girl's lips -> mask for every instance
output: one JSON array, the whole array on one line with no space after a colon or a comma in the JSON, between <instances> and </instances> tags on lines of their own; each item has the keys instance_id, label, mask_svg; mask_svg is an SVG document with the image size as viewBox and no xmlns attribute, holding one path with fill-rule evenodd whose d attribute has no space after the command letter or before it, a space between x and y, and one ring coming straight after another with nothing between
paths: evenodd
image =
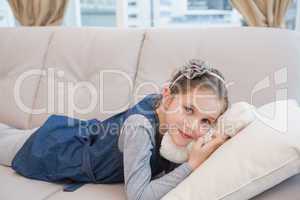
<instances>
[{"instance_id":1,"label":"girl's lips","mask_svg":"<svg viewBox=\"0 0 300 200\"><path fill-rule=\"evenodd\" d=\"M183 137L187 139L193 139L190 135L186 134L179 129L178 130Z\"/></svg>"}]
</instances>

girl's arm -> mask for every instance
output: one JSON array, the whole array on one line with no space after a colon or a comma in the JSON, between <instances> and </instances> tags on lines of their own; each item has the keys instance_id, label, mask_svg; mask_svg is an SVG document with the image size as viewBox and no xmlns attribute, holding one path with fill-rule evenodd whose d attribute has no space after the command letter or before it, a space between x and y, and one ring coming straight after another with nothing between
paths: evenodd
<instances>
[{"instance_id":1,"label":"girl's arm","mask_svg":"<svg viewBox=\"0 0 300 200\"><path fill-rule=\"evenodd\" d=\"M121 134L124 134L123 150L124 160L124 169L125 189L128 200L158 200L175 187L189 175L192 171L191 166L186 162L180 165L172 171L157 179L151 181L151 169L150 165L151 149L154 148L153 142L155 133L153 128L147 118L142 115L137 115L128 117L124 125Z\"/></svg>"}]
</instances>

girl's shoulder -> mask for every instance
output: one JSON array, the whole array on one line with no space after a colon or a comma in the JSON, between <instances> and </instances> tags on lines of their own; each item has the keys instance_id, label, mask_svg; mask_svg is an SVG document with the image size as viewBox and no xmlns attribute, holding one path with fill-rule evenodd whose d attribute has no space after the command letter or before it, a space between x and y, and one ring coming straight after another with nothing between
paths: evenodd
<instances>
[{"instance_id":1,"label":"girl's shoulder","mask_svg":"<svg viewBox=\"0 0 300 200\"><path fill-rule=\"evenodd\" d=\"M125 137L129 137L134 135L132 134L137 134L145 136L150 139L152 144L155 145L155 129L147 117L141 114L133 114L129 116L128 116L122 125L120 132L118 144L119 144L119 149L122 150L123 148L124 141Z\"/></svg>"},{"instance_id":2,"label":"girl's shoulder","mask_svg":"<svg viewBox=\"0 0 300 200\"><path fill-rule=\"evenodd\" d=\"M136 114L132 114L128 116L125 120L123 124L123 127L126 126L136 127L141 126L147 129L152 129L154 128L151 123L149 119L144 115L143 114L135 113Z\"/></svg>"},{"instance_id":3,"label":"girl's shoulder","mask_svg":"<svg viewBox=\"0 0 300 200\"><path fill-rule=\"evenodd\" d=\"M160 96L158 93L152 93L147 95L141 100L136 104L127 110L124 114L124 120L120 128L119 139L119 145L122 150L124 140L129 137L134 137L146 140L146 139L150 139L153 146L155 146L156 142L155 137L159 123L158 117L155 111L155 105Z\"/></svg>"},{"instance_id":4,"label":"girl's shoulder","mask_svg":"<svg viewBox=\"0 0 300 200\"><path fill-rule=\"evenodd\" d=\"M161 94L159 93L150 93L137 103L135 105L128 109L125 115L125 122L132 124L137 125L137 124L147 126L150 128L154 128L158 126L159 122L158 116L156 112L156 108L157 104L161 98Z\"/></svg>"}]
</instances>

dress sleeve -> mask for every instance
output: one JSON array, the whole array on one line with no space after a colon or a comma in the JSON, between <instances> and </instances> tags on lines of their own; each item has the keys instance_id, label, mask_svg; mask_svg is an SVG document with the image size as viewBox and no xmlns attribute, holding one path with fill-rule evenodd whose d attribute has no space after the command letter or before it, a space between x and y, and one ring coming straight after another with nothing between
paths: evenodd
<instances>
[{"instance_id":1,"label":"dress sleeve","mask_svg":"<svg viewBox=\"0 0 300 200\"><path fill-rule=\"evenodd\" d=\"M128 200L158 200L175 187L191 173L192 169L187 162L181 164L172 171L156 179L151 180L151 173L150 158L152 153L150 149L154 148L153 139L154 129L146 117L140 115L140 118L130 116L124 123L121 134L124 134L124 142L123 153L125 188L126 195Z\"/></svg>"}]
</instances>

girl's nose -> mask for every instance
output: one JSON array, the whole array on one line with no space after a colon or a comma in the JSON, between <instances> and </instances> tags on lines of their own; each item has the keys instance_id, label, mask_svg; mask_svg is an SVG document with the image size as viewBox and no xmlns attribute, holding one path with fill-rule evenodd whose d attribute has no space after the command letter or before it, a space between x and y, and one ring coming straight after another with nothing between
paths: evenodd
<instances>
[{"instance_id":1,"label":"girl's nose","mask_svg":"<svg viewBox=\"0 0 300 200\"><path fill-rule=\"evenodd\" d=\"M199 123L198 119L191 119L186 122L188 122L187 125L188 125L187 127L189 131L190 135L191 133L193 137L198 135L199 133Z\"/></svg>"}]
</instances>

